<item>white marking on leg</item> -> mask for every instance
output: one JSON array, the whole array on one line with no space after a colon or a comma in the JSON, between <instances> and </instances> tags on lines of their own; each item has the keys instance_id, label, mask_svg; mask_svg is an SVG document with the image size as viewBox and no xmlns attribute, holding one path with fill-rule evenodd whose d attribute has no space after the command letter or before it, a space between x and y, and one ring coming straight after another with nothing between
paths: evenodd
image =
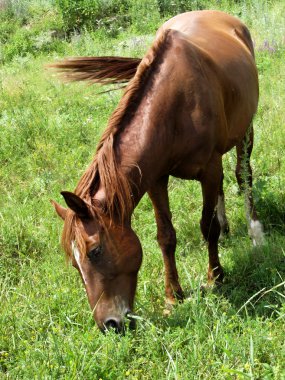
<instances>
[{"instance_id":1,"label":"white marking on leg","mask_svg":"<svg viewBox=\"0 0 285 380\"><path fill-rule=\"evenodd\" d=\"M219 195L218 197L217 210L217 215L221 230L220 236L221 236L222 238L223 234L228 226L228 222L226 217L225 208L224 196L223 195Z\"/></svg>"},{"instance_id":2,"label":"white marking on leg","mask_svg":"<svg viewBox=\"0 0 285 380\"><path fill-rule=\"evenodd\" d=\"M77 264L82 277L85 284L86 285L87 285L87 281L84 275L84 273L81 265L80 258L80 253L76 246L75 242L72 242L72 249L73 255L75 259Z\"/></svg>"},{"instance_id":3,"label":"white marking on leg","mask_svg":"<svg viewBox=\"0 0 285 380\"><path fill-rule=\"evenodd\" d=\"M254 246L259 246L263 245L265 240L264 238L263 227L262 223L258 220L256 220L252 219L252 214L251 216L252 208L248 191L247 192L246 190L245 195L246 216L248 223L248 231L249 235L251 238Z\"/></svg>"},{"instance_id":4,"label":"white marking on leg","mask_svg":"<svg viewBox=\"0 0 285 380\"><path fill-rule=\"evenodd\" d=\"M255 246L262 246L260 245L264 244L264 238L263 227L260 221L251 219L250 221L249 228L249 234L252 239L254 247Z\"/></svg>"}]
</instances>

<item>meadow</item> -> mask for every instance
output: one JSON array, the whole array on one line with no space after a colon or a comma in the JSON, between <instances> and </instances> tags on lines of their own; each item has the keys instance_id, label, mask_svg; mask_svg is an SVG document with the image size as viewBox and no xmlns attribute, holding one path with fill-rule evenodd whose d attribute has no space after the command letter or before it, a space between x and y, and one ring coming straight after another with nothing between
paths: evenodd
<instances>
[{"instance_id":1,"label":"meadow","mask_svg":"<svg viewBox=\"0 0 285 380\"><path fill-rule=\"evenodd\" d=\"M71 1L27 0L20 2L10 0L0 7L0 275L0 379L145 379L214 380L235 379L285 380L285 122L284 116L285 94L285 4L283 0L159 1L109 1L117 6L104 18L99 18L94 28L85 20L72 27L73 20L63 5L76 3ZM64 84L44 66L65 56L96 55L142 56L153 39L156 30L164 20L186 7L196 9L207 8L224 10L242 19L250 29L254 41L260 84L260 104L254 121L255 141L252 162L254 177L254 196L260 218L264 225L266 241L263 247L255 248L248 237L243 196L239 194L235 178L235 152L228 153L224 158L226 208L230 226L230 236L220 241L219 248L226 275L223 286L201 293L200 286L206 282L207 250L199 229L202 201L200 183L171 178L169 188L171 207L178 240L176 254L181 283L189 299L175 307L168 317L164 316L164 277L161 253L156 240L156 227L151 203L147 196L142 199L133 216L133 225L142 243L144 256L139 278L135 308L137 328L120 337L111 331L103 335L95 325L79 275L66 261L60 242L62 224L48 201L54 199L63 205L60 190L73 190L94 154L97 143L121 95L121 90L101 93L102 89L84 84Z\"/></svg>"}]
</instances>

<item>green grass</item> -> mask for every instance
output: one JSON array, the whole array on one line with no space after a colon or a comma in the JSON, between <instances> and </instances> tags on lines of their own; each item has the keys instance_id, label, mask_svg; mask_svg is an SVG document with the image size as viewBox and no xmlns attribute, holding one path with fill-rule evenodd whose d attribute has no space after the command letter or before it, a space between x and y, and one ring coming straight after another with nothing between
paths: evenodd
<instances>
[{"instance_id":1,"label":"green grass","mask_svg":"<svg viewBox=\"0 0 285 380\"><path fill-rule=\"evenodd\" d=\"M174 224L178 235L177 258L181 282L189 299L175 307L170 317L164 317L164 279L161 253L155 240L156 228L150 201L145 196L134 213L133 224L143 244L144 260L140 271L136 302L137 330L120 337L111 332L106 335L100 333L94 323L78 273L66 263L59 241L62 227L49 202L50 197L62 202L59 191L73 189L93 156L97 142L120 97L120 91L100 95L98 89L80 84L63 85L43 67L60 56L91 55L126 55L141 56L153 37L153 26L139 34L138 27L123 31L115 38L107 37L106 32L84 32L68 40L57 40L49 51L41 50L25 54L15 53L0 67L0 192L0 379L210 379L244 379L285 380L285 301L284 283L285 279L285 166L284 145L285 63L284 18L285 6L281 1L212 2L212 7L226 10L238 15L249 25L255 42L260 81L260 105L255 120L255 144L252 160L254 175L254 193L259 214L265 226L266 245L259 249L253 248L247 234L243 197L239 196L234 176L235 153L231 152L224 158L226 204L231 233L229 238L220 242L220 256L226 272L225 285L201 295L200 286L206 281L207 251L199 229L201 209L201 192L199 183L171 179L169 188Z\"/></svg>"}]
</instances>

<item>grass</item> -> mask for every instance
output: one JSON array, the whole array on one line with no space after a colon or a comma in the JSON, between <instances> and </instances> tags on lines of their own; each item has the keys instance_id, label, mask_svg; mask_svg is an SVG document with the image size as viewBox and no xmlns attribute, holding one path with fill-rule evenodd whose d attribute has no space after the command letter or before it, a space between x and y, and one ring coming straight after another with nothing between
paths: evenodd
<instances>
[{"instance_id":1,"label":"grass","mask_svg":"<svg viewBox=\"0 0 285 380\"><path fill-rule=\"evenodd\" d=\"M164 299L164 285L162 258L155 239L156 229L152 208L148 198L144 197L135 212L133 224L143 244L144 260L140 271L136 302L137 328L135 332L127 332L125 336L117 336L111 332L104 336L95 326L78 273L66 263L59 242L62 226L49 203L50 197L61 202L59 191L72 190L93 156L97 142L106 125L109 116L119 100L120 92L99 95L97 89L80 84L64 85L43 68L59 56L90 55L126 55L141 56L153 37L153 33L144 30L144 35L131 27L112 39L101 32L84 32L66 40L58 40L51 50L22 55L17 53L0 67L0 124L1 134L0 157L0 274L0 379L222 379L244 379L285 380L284 320L285 316L284 290L285 270L284 234L285 220L285 158L283 153L285 142L283 109L285 101L284 28L284 5L282 1L256 1L230 2L222 1L212 4L239 16L249 25L255 42L261 89L259 109L255 119L255 144L252 160L254 175L254 193L259 214L265 226L266 245L259 249L253 248L247 234L243 197L239 196L234 176L235 153L231 152L224 158L226 203L231 232L230 237L220 242L220 254L226 273L225 285L201 295L200 287L206 280L207 252L199 228L201 209L201 192L199 183L171 179L169 189L174 222L178 237L177 258L181 282L189 299L175 308L169 317L163 317Z\"/></svg>"}]
</instances>

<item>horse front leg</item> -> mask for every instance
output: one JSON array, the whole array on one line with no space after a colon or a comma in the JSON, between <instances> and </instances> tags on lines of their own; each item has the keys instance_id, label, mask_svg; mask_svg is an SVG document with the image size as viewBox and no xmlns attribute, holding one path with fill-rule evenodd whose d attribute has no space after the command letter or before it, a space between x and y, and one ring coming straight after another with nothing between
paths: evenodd
<instances>
[{"instance_id":1,"label":"horse front leg","mask_svg":"<svg viewBox=\"0 0 285 380\"><path fill-rule=\"evenodd\" d=\"M167 188L168 184L168 176L167 176L160 179L148 192L150 198L153 204L157 226L157 239L163 255L165 271L165 283L166 305L173 305L176 299L183 301L184 295L181 287L179 281L175 258L176 240L176 233L171 221L171 214L169 206L169 201Z\"/></svg>"},{"instance_id":2,"label":"horse front leg","mask_svg":"<svg viewBox=\"0 0 285 380\"><path fill-rule=\"evenodd\" d=\"M221 156L218 156L211 161L201 179L203 199L203 204L202 217L200 223L202 233L208 245L209 262L208 271L208 284L210 285L217 281L222 283L224 275L223 269L220 263L218 253L218 241L220 234L220 224L217 215L217 207L219 191L222 178L222 161Z\"/></svg>"}]
</instances>

